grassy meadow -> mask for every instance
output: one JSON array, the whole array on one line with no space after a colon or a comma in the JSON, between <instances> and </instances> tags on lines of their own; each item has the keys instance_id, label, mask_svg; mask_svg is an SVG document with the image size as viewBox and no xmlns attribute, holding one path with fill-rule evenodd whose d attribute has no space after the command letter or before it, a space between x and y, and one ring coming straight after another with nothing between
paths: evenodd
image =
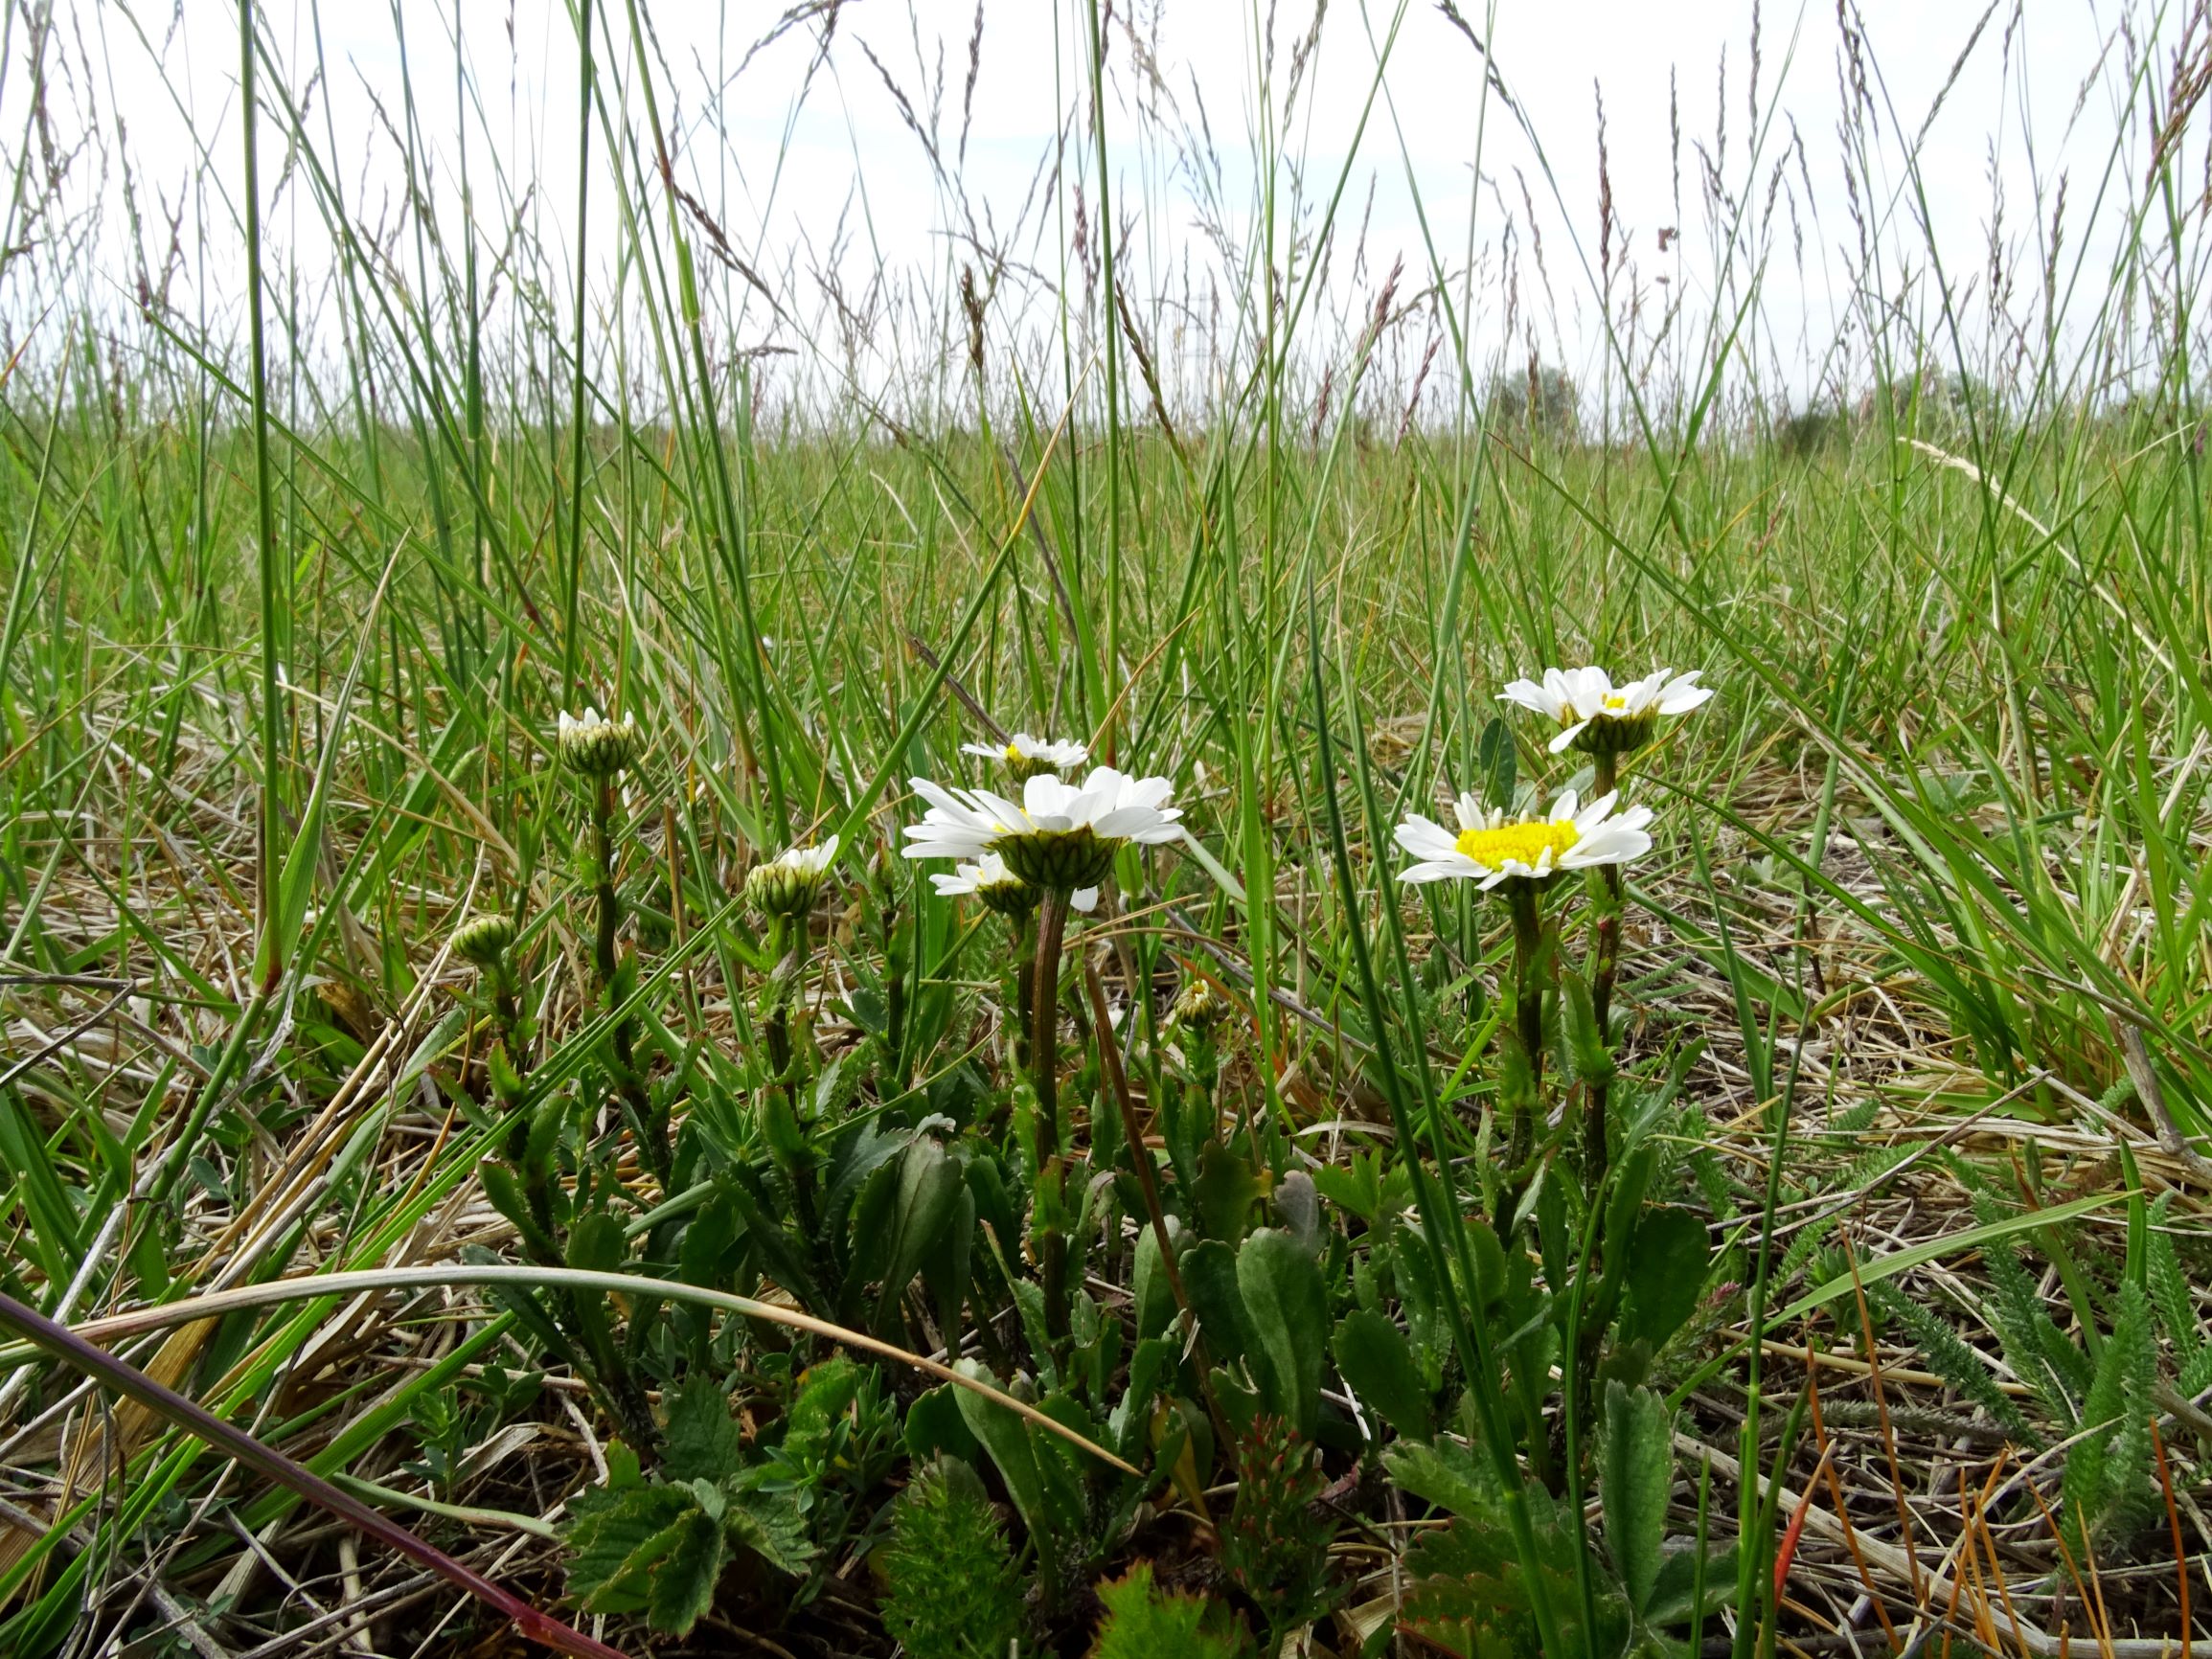
<instances>
[{"instance_id":1,"label":"grassy meadow","mask_svg":"<svg viewBox=\"0 0 2212 1659\"><path fill-rule=\"evenodd\" d=\"M2000 239L1938 239L1915 206L1918 115L1892 112L1861 33L1842 32L1849 327L1793 381L1760 309L1807 161L1768 102L1702 192L1704 280L1650 302L1601 205L1540 285L1588 276L1601 345L1570 376L1511 317L1539 290L1532 265L1466 257L1434 201L1425 264L1353 278L1358 192L1293 149L1304 18L1256 63L1259 164L1203 307L1100 224L1195 140L1094 91L1144 63L1126 19L1067 4L1065 151L1035 208L1056 272L984 238L859 293L748 263L667 148L680 69L639 5L571 4L593 235L565 239L520 161L438 136L481 115L484 67L419 18L384 129L409 191L365 207L310 29L209 7L175 28L239 65L240 105L197 126L192 244L97 86L84 30L18 0L0 44L0 109L22 121L0 268L0 1654L33 1656L582 1653L1660 1656L1978 1652L2159 1659L2212 1640L2211 563L2205 546L2206 12L2140 9L2100 70L2126 136ZM948 897L901 850L926 781L1004 791L1017 731L1173 787L1160 833L1004 826L1008 878ZM1531 824L1614 780L1650 832L1626 863L1407 884L1399 826L1457 797ZM1561 721L1499 699L1509 681L1579 665L1699 672L1711 701L1555 751ZM900 103L966 223L943 87ZM1380 47L1419 24L1482 72L1480 17L1371 14ZM831 46L837 8L797 7L769 34ZM167 22L109 7L107 35L159 47ZM1361 166L1397 166L1380 95ZM1487 120L1528 122L1504 63ZM1108 180L1100 143L1151 159Z\"/></svg>"}]
</instances>

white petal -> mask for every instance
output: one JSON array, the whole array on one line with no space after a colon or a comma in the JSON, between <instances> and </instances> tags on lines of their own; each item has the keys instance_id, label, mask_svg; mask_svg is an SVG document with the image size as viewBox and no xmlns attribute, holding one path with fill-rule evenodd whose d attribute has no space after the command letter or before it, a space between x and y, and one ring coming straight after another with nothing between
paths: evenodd
<instances>
[{"instance_id":1,"label":"white petal","mask_svg":"<svg viewBox=\"0 0 2212 1659\"><path fill-rule=\"evenodd\" d=\"M1455 836L1439 825L1419 814L1411 814L1394 830L1394 837L1400 847L1419 858L1432 859L1447 854L1457 856Z\"/></svg>"},{"instance_id":2,"label":"white petal","mask_svg":"<svg viewBox=\"0 0 2212 1659\"><path fill-rule=\"evenodd\" d=\"M950 793L930 780L916 777L909 780L910 787L931 807L940 811L956 813L964 810L959 801Z\"/></svg>"},{"instance_id":3,"label":"white petal","mask_svg":"<svg viewBox=\"0 0 2212 1659\"><path fill-rule=\"evenodd\" d=\"M1547 744L1547 751L1554 754L1562 753L1570 746L1574 739L1590 722L1586 717L1564 729Z\"/></svg>"},{"instance_id":4,"label":"white petal","mask_svg":"<svg viewBox=\"0 0 2212 1659\"><path fill-rule=\"evenodd\" d=\"M1499 700L1508 701L1554 719L1561 718L1562 701L1550 688L1528 679L1519 679L1509 683L1498 695Z\"/></svg>"},{"instance_id":5,"label":"white petal","mask_svg":"<svg viewBox=\"0 0 2212 1659\"><path fill-rule=\"evenodd\" d=\"M1554 817L1571 817L1579 831L1587 835L1611 813L1618 800L1618 790L1613 790L1575 810L1570 792L1562 797L1555 807Z\"/></svg>"},{"instance_id":6,"label":"white petal","mask_svg":"<svg viewBox=\"0 0 2212 1659\"><path fill-rule=\"evenodd\" d=\"M1582 868L1628 862L1649 851L1653 843L1648 832L1617 824L1606 824L1570 849L1562 862L1565 867Z\"/></svg>"},{"instance_id":7,"label":"white petal","mask_svg":"<svg viewBox=\"0 0 2212 1659\"><path fill-rule=\"evenodd\" d=\"M1411 865L1400 872L1398 878L1402 882L1416 884L1429 883L1448 879L1469 879L1480 875L1480 868L1461 857L1454 862L1425 861Z\"/></svg>"},{"instance_id":8,"label":"white petal","mask_svg":"<svg viewBox=\"0 0 2212 1659\"><path fill-rule=\"evenodd\" d=\"M1157 813L1142 807L1116 807L1105 811L1090 819L1090 827L1097 835L1110 839L1129 839L1140 830L1154 827L1158 823Z\"/></svg>"},{"instance_id":9,"label":"white petal","mask_svg":"<svg viewBox=\"0 0 2212 1659\"><path fill-rule=\"evenodd\" d=\"M1487 807L1471 793L1462 793L1454 803L1455 818L1462 830L1476 830L1495 827L1503 815Z\"/></svg>"},{"instance_id":10,"label":"white petal","mask_svg":"<svg viewBox=\"0 0 2212 1659\"><path fill-rule=\"evenodd\" d=\"M1050 772L1034 774L1024 782L1021 807L1036 819L1067 815L1072 805L1082 792Z\"/></svg>"},{"instance_id":11,"label":"white petal","mask_svg":"<svg viewBox=\"0 0 2212 1659\"><path fill-rule=\"evenodd\" d=\"M1569 693L1567 699L1579 717L1586 719L1604 709L1608 698L1613 694L1614 689L1610 676L1604 669L1594 665L1568 671Z\"/></svg>"},{"instance_id":12,"label":"white petal","mask_svg":"<svg viewBox=\"0 0 2212 1659\"><path fill-rule=\"evenodd\" d=\"M1098 886L1075 890L1071 893L1069 901L1072 909L1080 913L1088 914L1094 909L1097 903L1100 892Z\"/></svg>"}]
</instances>

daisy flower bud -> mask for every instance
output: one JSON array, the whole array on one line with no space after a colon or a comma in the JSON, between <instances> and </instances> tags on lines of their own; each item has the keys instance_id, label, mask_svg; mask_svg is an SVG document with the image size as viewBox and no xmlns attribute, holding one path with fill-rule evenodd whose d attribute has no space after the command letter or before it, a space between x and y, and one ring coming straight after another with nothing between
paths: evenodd
<instances>
[{"instance_id":1,"label":"daisy flower bud","mask_svg":"<svg viewBox=\"0 0 2212 1659\"><path fill-rule=\"evenodd\" d=\"M1210 983L1202 979L1194 978L1187 982L1174 1005L1171 1016L1176 1025L1200 1033L1209 1032L1226 1020L1233 1011L1231 1004L1220 994Z\"/></svg>"},{"instance_id":2,"label":"daisy flower bud","mask_svg":"<svg viewBox=\"0 0 2212 1659\"><path fill-rule=\"evenodd\" d=\"M499 968L517 935L513 920L503 914L492 913L478 916L460 925L452 935L451 947L454 954L487 971Z\"/></svg>"},{"instance_id":3,"label":"daisy flower bud","mask_svg":"<svg viewBox=\"0 0 2212 1659\"><path fill-rule=\"evenodd\" d=\"M1540 682L1521 678L1509 684L1498 697L1559 721L1562 729L1547 747L1555 754L1570 748L1594 755L1630 753L1649 743L1659 718L1677 716L1694 711L1716 694L1714 689L1698 685L1699 670L1674 676L1665 667L1644 678L1615 686L1605 669L1586 667L1570 670L1547 668Z\"/></svg>"},{"instance_id":4,"label":"daisy flower bud","mask_svg":"<svg viewBox=\"0 0 2212 1659\"><path fill-rule=\"evenodd\" d=\"M835 834L818 846L793 847L749 872L744 892L749 904L765 917L795 918L807 914L811 908L840 844Z\"/></svg>"},{"instance_id":5,"label":"daisy flower bud","mask_svg":"<svg viewBox=\"0 0 2212 1659\"><path fill-rule=\"evenodd\" d=\"M583 775L602 780L612 779L633 762L642 747L634 720L626 715L618 724L588 706L582 718L562 711L559 717L557 752L563 765Z\"/></svg>"}]
</instances>

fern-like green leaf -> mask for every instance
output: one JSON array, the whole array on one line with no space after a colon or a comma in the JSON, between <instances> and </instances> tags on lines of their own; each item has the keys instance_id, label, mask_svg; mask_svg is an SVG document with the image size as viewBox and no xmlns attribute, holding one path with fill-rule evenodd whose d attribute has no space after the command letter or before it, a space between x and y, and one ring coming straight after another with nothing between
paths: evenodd
<instances>
[{"instance_id":1,"label":"fern-like green leaf","mask_svg":"<svg viewBox=\"0 0 2212 1659\"><path fill-rule=\"evenodd\" d=\"M1994 1421L2026 1446L2041 1446L2043 1441L2011 1398L1998 1388L1984 1360L1945 1320L1885 1283L1872 1288L1884 1315L1902 1326L1912 1337L1929 1368L1984 1409Z\"/></svg>"},{"instance_id":2,"label":"fern-like green leaf","mask_svg":"<svg viewBox=\"0 0 2212 1659\"><path fill-rule=\"evenodd\" d=\"M2142 1517L2149 1489L2151 1455L2147 1420L2155 1374L2149 1298L2141 1288L2129 1281L2121 1286L2112 1332L2107 1339L2082 1410L2083 1434L2068 1450L2062 1487L2064 1524L2076 1548L2096 1531L2123 1530Z\"/></svg>"},{"instance_id":3,"label":"fern-like green leaf","mask_svg":"<svg viewBox=\"0 0 2212 1659\"><path fill-rule=\"evenodd\" d=\"M902 1493L895 1508L891 1539L880 1557L887 1588L881 1613L885 1627L912 1659L1002 1659L1021 1630L1022 1592L1008 1542L978 1478L966 1464L947 1458L924 1470Z\"/></svg>"},{"instance_id":4,"label":"fern-like green leaf","mask_svg":"<svg viewBox=\"0 0 2212 1659\"><path fill-rule=\"evenodd\" d=\"M2173 1193L2162 1193L2149 1215L2152 1225L2147 1236L2146 1275L2149 1292L2175 1351L2178 1372L2187 1375L2208 1345L2199 1326L2192 1295L2168 1226L2173 1205Z\"/></svg>"},{"instance_id":5,"label":"fern-like green leaf","mask_svg":"<svg viewBox=\"0 0 2212 1659\"><path fill-rule=\"evenodd\" d=\"M1152 1564L1140 1561L1121 1579L1101 1583L1097 1593L1106 1611L1089 1659L1247 1659L1251 1649L1247 1638L1225 1610L1198 1597L1154 1591Z\"/></svg>"}]
</instances>

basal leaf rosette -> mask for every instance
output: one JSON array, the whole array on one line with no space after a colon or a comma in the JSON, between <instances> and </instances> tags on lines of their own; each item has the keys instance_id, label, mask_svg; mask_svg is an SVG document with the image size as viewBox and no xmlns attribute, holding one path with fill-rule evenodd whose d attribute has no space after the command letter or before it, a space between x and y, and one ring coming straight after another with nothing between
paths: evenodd
<instances>
[{"instance_id":1,"label":"basal leaf rosette","mask_svg":"<svg viewBox=\"0 0 2212 1659\"><path fill-rule=\"evenodd\" d=\"M1003 745L972 743L963 745L963 753L1001 762L1017 784L1025 784L1032 776L1072 773L1088 761L1088 746L1080 742L1037 738L1025 732L1017 732Z\"/></svg>"},{"instance_id":2,"label":"basal leaf rosette","mask_svg":"<svg viewBox=\"0 0 2212 1659\"><path fill-rule=\"evenodd\" d=\"M1665 667L1642 678L1616 686L1605 669L1586 667L1571 670L1545 668L1541 681L1519 679L1509 684L1498 697L1558 721L1562 729L1547 746L1553 754L1571 748L1594 755L1630 753L1649 743L1660 719L1689 714L1713 697L1715 689L1697 685L1700 670L1676 675Z\"/></svg>"},{"instance_id":3,"label":"basal leaf rosette","mask_svg":"<svg viewBox=\"0 0 2212 1659\"><path fill-rule=\"evenodd\" d=\"M1484 807L1471 795L1462 795L1455 806L1457 833L1422 815L1413 813L1398 827L1394 838L1417 861L1400 872L1400 879L1412 884L1455 879L1472 880L1482 892L1509 883L1542 884L1563 871L1625 864L1649 851L1653 843L1647 829L1653 815L1648 807L1634 806L1615 815L1618 794L1611 791L1584 807L1570 789L1557 797L1548 816L1521 817Z\"/></svg>"},{"instance_id":4,"label":"basal leaf rosette","mask_svg":"<svg viewBox=\"0 0 2212 1659\"><path fill-rule=\"evenodd\" d=\"M908 858L947 858L981 868L986 855L995 855L1005 875L1043 894L1075 895L1099 887L1123 845L1157 845L1180 838L1179 809L1168 804L1174 784L1165 777L1133 778L1109 767L1098 767L1078 785L1046 771L1027 778L1019 804L992 791L948 788L917 777L910 784L928 807L922 822L903 829Z\"/></svg>"}]
</instances>

